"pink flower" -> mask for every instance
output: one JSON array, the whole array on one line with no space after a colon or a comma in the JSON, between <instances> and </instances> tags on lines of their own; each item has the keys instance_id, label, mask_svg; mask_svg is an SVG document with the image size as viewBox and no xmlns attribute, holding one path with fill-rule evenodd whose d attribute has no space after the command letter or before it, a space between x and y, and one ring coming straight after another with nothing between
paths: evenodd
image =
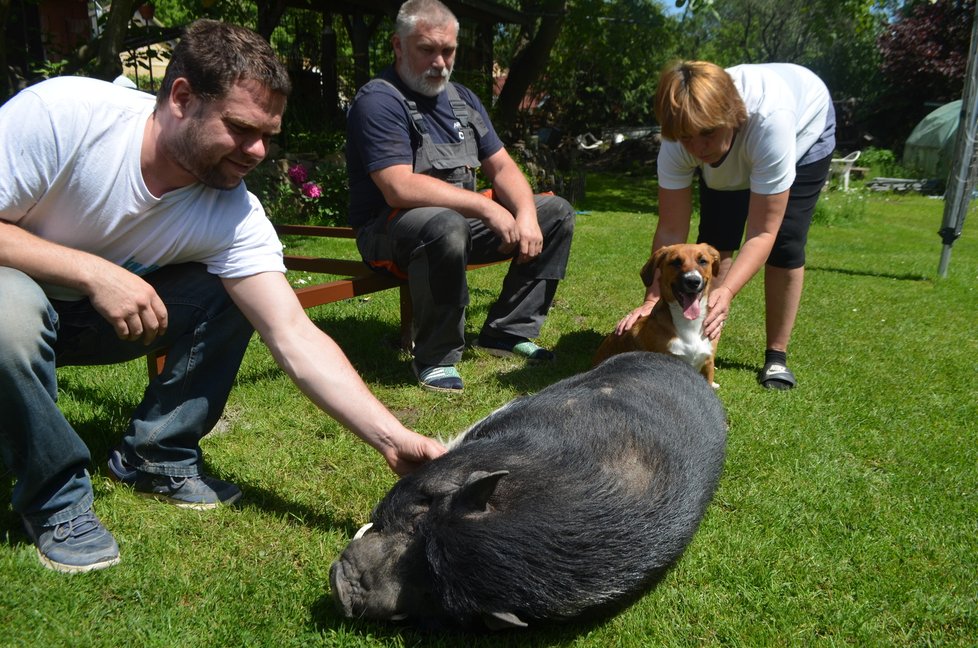
<instances>
[{"instance_id":1,"label":"pink flower","mask_svg":"<svg viewBox=\"0 0 978 648\"><path fill-rule=\"evenodd\" d=\"M288 176L292 182L300 186L308 180L308 173L305 167L301 164L296 164L288 169Z\"/></svg>"},{"instance_id":2,"label":"pink flower","mask_svg":"<svg viewBox=\"0 0 978 648\"><path fill-rule=\"evenodd\" d=\"M322 196L322 192L320 188L316 183L312 182L305 182L301 188L301 193L305 196L309 198L319 198Z\"/></svg>"}]
</instances>

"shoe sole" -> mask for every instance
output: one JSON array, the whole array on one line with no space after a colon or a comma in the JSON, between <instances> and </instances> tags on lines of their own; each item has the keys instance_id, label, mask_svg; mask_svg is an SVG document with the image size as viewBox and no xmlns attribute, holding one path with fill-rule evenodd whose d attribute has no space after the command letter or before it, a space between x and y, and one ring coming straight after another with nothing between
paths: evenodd
<instances>
[{"instance_id":1,"label":"shoe sole","mask_svg":"<svg viewBox=\"0 0 978 648\"><path fill-rule=\"evenodd\" d=\"M121 559L119 556L106 560L86 565L73 565L57 562L44 555L39 549L35 547L38 556L42 565L49 569L57 572L69 574L78 573L84 573L92 571L104 569L115 565L119 563Z\"/></svg>"},{"instance_id":2,"label":"shoe sole","mask_svg":"<svg viewBox=\"0 0 978 648\"><path fill-rule=\"evenodd\" d=\"M479 351L482 351L496 357L503 358L515 358L523 360L530 364L540 364L549 362L553 359L536 359L517 353L507 350L473 344L472 348Z\"/></svg>"},{"instance_id":3,"label":"shoe sole","mask_svg":"<svg viewBox=\"0 0 978 648\"><path fill-rule=\"evenodd\" d=\"M440 393L463 394L464 389L443 388L427 384L419 380L418 382L419 386L428 391Z\"/></svg>"},{"instance_id":4,"label":"shoe sole","mask_svg":"<svg viewBox=\"0 0 978 648\"><path fill-rule=\"evenodd\" d=\"M151 493L147 493L139 491L133 491L139 496L171 504L181 509L203 511L215 509L223 505L225 506L232 505L239 500L242 494L240 491L226 499L218 502L201 502L197 503L180 500L161 494Z\"/></svg>"},{"instance_id":5,"label":"shoe sole","mask_svg":"<svg viewBox=\"0 0 978 648\"><path fill-rule=\"evenodd\" d=\"M418 372L414 364L412 363L411 368L417 380L420 387L425 390L437 393L444 393L459 394L463 393L464 387L460 389L439 387L422 381Z\"/></svg>"},{"instance_id":6,"label":"shoe sole","mask_svg":"<svg viewBox=\"0 0 978 648\"><path fill-rule=\"evenodd\" d=\"M791 370L786 369L785 371L779 371L771 372L763 370L758 377L758 382L764 389L779 391L785 391L793 389L797 386L797 379Z\"/></svg>"}]
</instances>

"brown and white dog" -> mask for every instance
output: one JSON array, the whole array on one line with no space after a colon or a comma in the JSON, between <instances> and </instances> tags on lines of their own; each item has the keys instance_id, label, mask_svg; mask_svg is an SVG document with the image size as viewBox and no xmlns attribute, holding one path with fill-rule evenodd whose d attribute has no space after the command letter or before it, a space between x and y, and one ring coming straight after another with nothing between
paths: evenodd
<instances>
[{"instance_id":1,"label":"brown and white dog","mask_svg":"<svg viewBox=\"0 0 978 648\"><path fill-rule=\"evenodd\" d=\"M716 386L713 381L716 344L703 334L703 323L707 314L708 295L712 279L719 271L720 256L716 249L706 244L675 244L658 249L639 272L646 287L652 283L657 268L659 272L660 298L649 315L639 318L630 329L621 335L612 333L605 338L594 357L594 366L613 355L630 351L645 351L671 354L684 360L701 373L711 385Z\"/></svg>"}]
</instances>

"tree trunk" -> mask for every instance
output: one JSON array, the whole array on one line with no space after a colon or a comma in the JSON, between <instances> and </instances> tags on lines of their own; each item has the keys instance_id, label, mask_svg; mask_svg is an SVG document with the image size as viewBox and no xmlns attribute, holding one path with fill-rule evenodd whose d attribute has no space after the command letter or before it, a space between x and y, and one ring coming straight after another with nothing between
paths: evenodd
<instances>
[{"instance_id":1,"label":"tree trunk","mask_svg":"<svg viewBox=\"0 0 978 648\"><path fill-rule=\"evenodd\" d=\"M112 82L122 71L120 56L123 42L127 34L129 25L136 5L136 0L114 0L110 8L104 30L99 39L94 76Z\"/></svg>"},{"instance_id":2,"label":"tree trunk","mask_svg":"<svg viewBox=\"0 0 978 648\"><path fill-rule=\"evenodd\" d=\"M280 22L285 10L285 0L258 0L257 5L257 32L264 38L270 41L271 35Z\"/></svg>"},{"instance_id":3,"label":"tree trunk","mask_svg":"<svg viewBox=\"0 0 978 648\"><path fill-rule=\"evenodd\" d=\"M322 17L323 23L323 29L321 35L320 60L319 65L320 69L323 101L327 112L326 118L328 123L334 127L342 125L340 118L342 114L339 105L339 80L337 70L337 36L333 26L333 13L324 13Z\"/></svg>"},{"instance_id":4,"label":"tree trunk","mask_svg":"<svg viewBox=\"0 0 978 648\"><path fill-rule=\"evenodd\" d=\"M357 90L371 78L369 51L370 40L380 25L381 16L375 15L368 21L362 11L357 10L350 14L344 15L344 23L351 41L353 51L354 73L354 85Z\"/></svg>"},{"instance_id":5,"label":"tree trunk","mask_svg":"<svg viewBox=\"0 0 978 648\"><path fill-rule=\"evenodd\" d=\"M498 131L505 133L513 131L516 125L520 106L532 83L538 78L548 64L551 51L560 33L566 14L566 0L543 0L538 4L541 15L534 35L515 56L509 70L508 75L496 103L494 118L495 125Z\"/></svg>"}]
</instances>

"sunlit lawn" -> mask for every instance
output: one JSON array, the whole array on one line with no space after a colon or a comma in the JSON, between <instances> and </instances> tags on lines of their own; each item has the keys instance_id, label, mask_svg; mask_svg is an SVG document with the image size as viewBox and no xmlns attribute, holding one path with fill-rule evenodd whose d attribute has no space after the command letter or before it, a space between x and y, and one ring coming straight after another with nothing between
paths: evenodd
<instances>
[{"instance_id":1,"label":"sunlit lawn","mask_svg":"<svg viewBox=\"0 0 978 648\"><path fill-rule=\"evenodd\" d=\"M209 513L187 512L141 498L108 480L102 459L120 434L145 385L145 365L61 369L61 406L93 450L96 510L121 543L122 564L106 571L70 577L43 570L9 506L9 487L0 488L0 646L477 646L902 645L974 645L978 636L978 404L978 224L973 213L953 251L948 278L936 279L942 201L924 197L831 192L811 233L805 295L789 358L801 384L790 393L766 392L755 384L763 353L762 285L756 279L737 298L719 350L717 380L731 423L727 464L717 496L687 554L659 588L623 613L605 622L484 637L423 636L403 627L344 621L328 599L327 568L394 479L376 454L310 405L281 373L259 340L253 340L221 428L204 441L208 470L243 487L241 506ZM394 291L314 309L310 315L344 347L372 389L405 423L430 436L453 434L513 397L586 369L600 339L643 295L637 272L646 256L655 222L652 181L628 176L589 176L568 274L542 337L560 356L554 366L531 367L470 353L459 366L467 391L457 398L423 392L414 383L405 356L388 343L397 336L397 297ZM468 330L474 336L499 285L503 267L470 272L473 297Z\"/></svg>"}]
</instances>

